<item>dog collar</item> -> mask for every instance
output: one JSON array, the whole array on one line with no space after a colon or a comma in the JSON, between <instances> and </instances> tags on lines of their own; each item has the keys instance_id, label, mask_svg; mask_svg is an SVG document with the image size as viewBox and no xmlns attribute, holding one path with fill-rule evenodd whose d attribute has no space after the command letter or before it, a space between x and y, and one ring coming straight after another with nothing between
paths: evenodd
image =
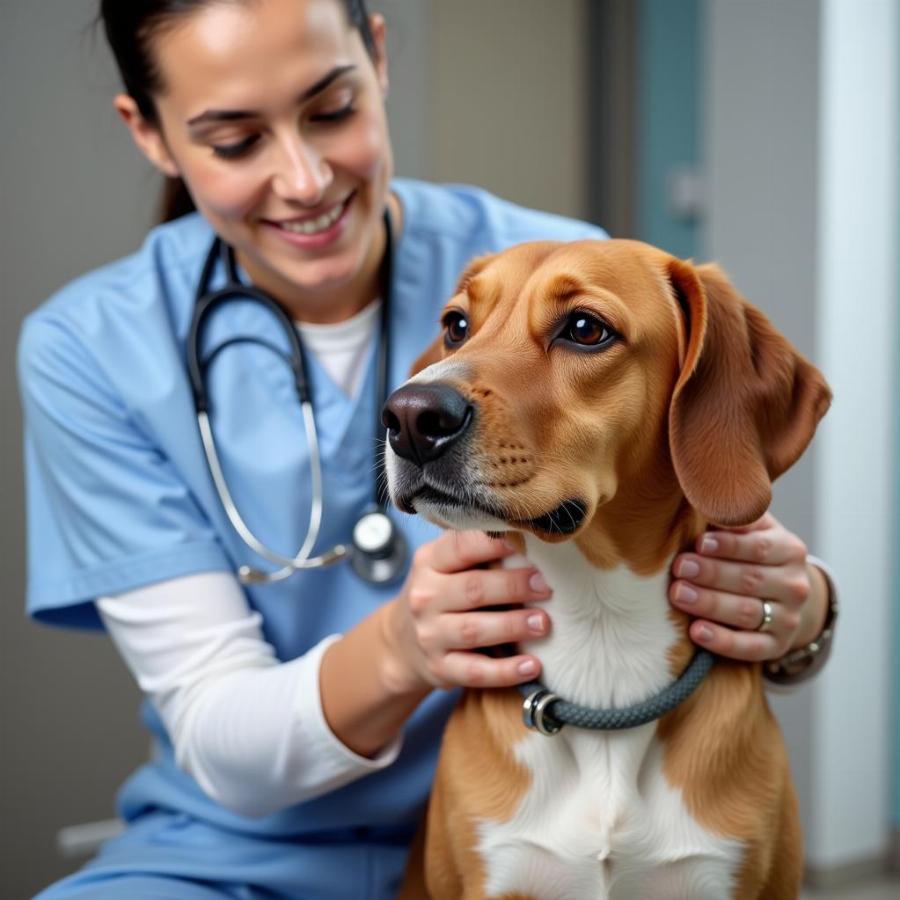
<instances>
[{"instance_id":1,"label":"dog collar","mask_svg":"<svg viewBox=\"0 0 900 900\"><path fill-rule=\"evenodd\" d=\"M654 696L637 704L621 708L595 709L565 701L536 681L517 686L525 698L523 704L523 719L526 726L548 736L556 734L567 724L582 728L601 730L618 730L636 727L655 720L675 708L694 692L711 668L714 656L709 652L700 648L679 678Z\"/></svg>"}]
</instances>

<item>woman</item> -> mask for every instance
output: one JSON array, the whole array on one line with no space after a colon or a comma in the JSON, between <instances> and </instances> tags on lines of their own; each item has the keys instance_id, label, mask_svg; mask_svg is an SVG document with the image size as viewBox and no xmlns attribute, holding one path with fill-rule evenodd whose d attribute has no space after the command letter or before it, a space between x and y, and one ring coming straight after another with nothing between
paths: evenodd
<instances>
[{"instance_id":1,"label":"woman","mask_svg":"<svg viewBox=\"0 0 900 900\"><path fill-rule=\"evenodd\" d=\"M375 493L373 434L382 397L376 397L376 330L388 297L391 345L388 387L396 386L434 332L438 310L468 258L527 239L604 237L592 226L513 207L480 191L395 180L383 102L387 87L384 22L356 0L103 0L100 11L126 86L114 104L142 152L166 176L183 179L198 212L154 230L138 253L75 281L28 319L20 343L20 374L27 427L29 527L36 553L29 570L29 612L48 623L107 628L148 698L143 712L159 751L124 786L118 806L129 827L83 870L46 891L45 897L391 897L428 790L440 731L455 695L434 688L513 685L538 676L541 661L529 655L493 660L475 650L548 632L551 618L542 610L482 611L480 607L548 600L552 594L537 571L501 572L480 567L511 552L504 542L478 534L443 534L416 520L395 520L414 552L402 585L362 581L348 565L305 570L273 583L241 585L234 574L241 565L263 566L232 527L214 488L197 429L185 354L198 283L215 234L234 251L240 279L272 295L299 325L309 368L324 483L324 512L315 553L344 541ZM278 553L289 555L306 540L310 504L308 443L289 370L277 354L245 337L285 346L273 316L253 303L233 302L212 314L200 341L216 445L230 491L248 527ZM675 563L671 602L697 616L691 636L711 650L740 659L775 660L810 643L822 630L829 604L827 584L798 539L769 516L742 532L712 531ZM225 262L213 255L209 289L226 283Z\"/></svg>"}]
</instances>

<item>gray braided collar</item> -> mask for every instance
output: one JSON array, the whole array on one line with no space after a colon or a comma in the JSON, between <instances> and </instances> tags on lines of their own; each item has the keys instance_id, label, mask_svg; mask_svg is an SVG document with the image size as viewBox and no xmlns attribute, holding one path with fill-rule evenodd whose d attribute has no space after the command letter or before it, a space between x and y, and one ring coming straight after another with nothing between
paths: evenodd
<instances>
[{"instance_id":1,"label":"gray braided collar","mask_svg":"<svg viewBox=\"0 0 900 900\"><path fill-rule=\"evenodd\" d=\"M582 728L601 730L618 730L636 727L659 718L679 705L693 693L710 670L713 662L712 653L699 648L688 666L679 678L653 697L636 704L622 708L598 709L582 706L563 700L536 681L517 686L525 698L523 705L523 718L526 726L546 735L554 735L566 724Z\"/></svg>"}]
</instances>

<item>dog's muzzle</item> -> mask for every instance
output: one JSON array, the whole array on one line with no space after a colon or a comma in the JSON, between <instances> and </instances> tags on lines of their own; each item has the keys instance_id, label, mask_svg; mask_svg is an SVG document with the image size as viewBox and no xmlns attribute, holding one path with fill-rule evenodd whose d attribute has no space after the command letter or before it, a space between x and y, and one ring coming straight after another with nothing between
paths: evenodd
<instances>
[{"instance_id":1,"label":"dog's muzzle","mask_svg":"<svg viewBox=\"0 0 900 900\"><path fill-rule=\"evenodd\" d=\"M392 449L400 457L420 467L439 458L467 432L473 420L473 407L458 391L447 385L435 383L431 384L409 384L397 389L388 399L382 412L382 421L388 432L388 439Z\"/></svg>"},{"instance_id":2,"label":"dog's muzzle","mask_svg":"<svg viewBox=\"0 0 900 900\"><path fill-rule=\"evenodd\" d=\"M398 389L388 398L382 413L382 421L388 432L388 442L397 460L387 460L388 484L392 501L403 512L437 516L443 527L476 528L483 530L515 528L529 530L547 537L566 537L578 531L588 515L588 504L578 496L566 498L552 509L532 518L521 518L521 513L514 515L501 496L497 496L481 475L476 451L478 408L451 385L438 382L419 384L411 382Z\"/></svg>"}]
</instances>

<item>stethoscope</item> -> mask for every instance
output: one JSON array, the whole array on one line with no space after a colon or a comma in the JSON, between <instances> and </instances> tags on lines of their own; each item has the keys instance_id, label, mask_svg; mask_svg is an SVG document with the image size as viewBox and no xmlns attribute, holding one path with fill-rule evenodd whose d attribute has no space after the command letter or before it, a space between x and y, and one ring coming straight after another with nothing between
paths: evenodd
<instances>
[{"instance_id":1,"label":"stethoscope","mask_svg":"<svg viewBox=\"0 0 900 900\"><path fill-rule=\"evenodd\" d=\"M350 546L341 543L316 556L310 557L319 535L323 506L322 468L304 349L297 328L277 301L259 289L240 282L233 249L216 237L207 255L197 288L194 310L186 347L187 364L205 458L219 499L234 530L250 549L279 568L269 572L242 564L237 572L241 583L260 585L283 580L297 571L325 567L348 558L353 571L364 581L379 585L396 581L405 569L407 546L402 534L387 514L383 455L376 448L376 475L373 501L364 508L352 530ZM306 537L294 557L279 555L256 537L240 515L224 476L209 418L210 405L203 376L216 355L230 345L244 342L259 343L283 358L290 367L302 412L310 456L311 504ZM279 324L288 340L290 355L264 339L247 336L231 337L217 346L205 359L201 359L202 332L211 312L230 300L253 301L267 309ZM383 430L379 412L386 399L389 366L390 306L392 291L393 240L390 216L385 210L386 243L382 271L383 290L376 381L377 393L375 447L383 445ZM225 286L214 291L208 287L217 261L221 262L228 278Z\"/></svg>"}]
</instances>

